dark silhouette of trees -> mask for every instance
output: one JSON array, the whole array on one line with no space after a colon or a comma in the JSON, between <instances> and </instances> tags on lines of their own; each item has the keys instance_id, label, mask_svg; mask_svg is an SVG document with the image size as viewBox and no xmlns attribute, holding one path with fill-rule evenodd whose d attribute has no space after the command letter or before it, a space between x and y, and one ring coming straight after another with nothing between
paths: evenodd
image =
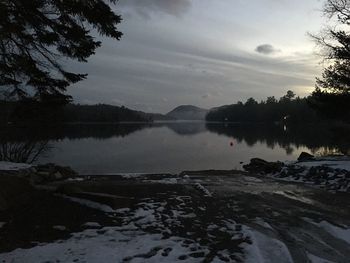
<instances>
[{"instance_id":1,"label":"dark silhouette of trees","mask_svg":"<svg viewBox=\"0 0 350 263\"><path fill-rule=\"evenodd\" d=\"M63 121L66 122L97 123L106 123L129 122L148 122L153 120L148 116L142 112L132 110L127 108L123 106L122 107L103 104L93 105L79 105L69 104L63 108Z\"/></svg>"},{"instance_id":2,"label":"dark silhouette of trees","mask_svg":"<svg viewBox=\"0 0 350 263\"><path fill-rule=\"evenodd\" d=\"M207 121L230 122L259 122L264 123L281 122L290 123L315 122L319 119L315 111L310 107L306 98L295 97L295 92L290 91L278 100L274 97L267 97L266 101L261 101L259 104L254 98L249 98L246 103L239 103L220 107L210 111L207 115L206 119Z\"/></svg>"},{"instance_id":3,"label":"dark silhouette of trees","mask_svg":"<svg viewBox=\"0 0 350 263\"><path fill-rule=\"evenodd\" d=\"M123 34L117 30L117 26L121 21L121 17L112 10L110 4L115 4L116 0L33 0L6 0L0 2L0 92L8 99L21 100L31 98L36 101L50 100L50 104L63 104L71 100L70 96L64 94L69 85L85 79L86 74L74 73L65 70L58 60L63 57L85 63L88 59L102 43L92 36L99 34L119 40Z\"/></svg>"},{"instance_id":4,"label":"dark silhouette of trees","mask_svg":"<svg viewBox=\"0 0 350 263\"><path fill-rule=\"evenodd\" d=\"M91 105L68 104L60 107L53 107L50 101L46 100L40 104L31 100L25 100L20 103L14 102L0 102L0 110L2 114L0 116L0 126L10 123L23 125L34 124L47 124L78 123L108 123L131 122L153 122L153 115L142 112L129 109L123 106L116 106L103 104Z\"/></svg>"},{"instance_id":5,"label":"dark silhouette of trees","mask_svg":"<svg viewBox=\"0 0 350 263\"><path fill-rule=\"evenodd\" d=\"M266 102L266 104L272 104L277 103L277 99L273 96L269 96L271 97L267 97Z\"/></svg>"},{"instance_id":6,"label":"dark silhouette of trees","mask_svg":"<svg viewBox=\"0 0 350 263\"><path fill-rule=\"evenodd\" d=\"M349 120L350 114L350 36L349 32L350 18L350 0L327 0L323 12L330 20L333 19L337 22L335 26L324 29L320 35L312 35L312 36L321 49L326 62L330 64L323 72L322 77L316 79L316 87L310 98L310 104L321 112L329 117Z\"/></svg>"}]
</instances>

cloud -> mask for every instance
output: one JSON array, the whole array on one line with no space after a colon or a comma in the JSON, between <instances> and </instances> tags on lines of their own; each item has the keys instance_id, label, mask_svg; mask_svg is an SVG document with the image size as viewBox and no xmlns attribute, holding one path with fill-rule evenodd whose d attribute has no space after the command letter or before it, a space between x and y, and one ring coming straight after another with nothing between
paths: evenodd
<instances>
[{"instance_id":1,"label":"cloud","mask_svg":"<svg viewBox=\"0 0 350 263\"><path fill-rule=\"evenodd\" d=\"M271 45L269 44L264 44L257 46L255 50L257 52L261 54L268 55L269 55L280 52L282 50L277 49Z\"/></svg>"},{"instance_id":2,"label":"cloud","mask_svg":"<svg viewBox=\"0 0 350 263\"><path fill-rule=\"evenodd\" d=\"M139 15L144 18L150 18L152 13L160 12L175 16L180 16L189 10L191 6L191 0L141 0L143 1L137 0L120 0L119 2L120 6L125 8L129 11L135 12Z\"/></svg>"}]
</instances>

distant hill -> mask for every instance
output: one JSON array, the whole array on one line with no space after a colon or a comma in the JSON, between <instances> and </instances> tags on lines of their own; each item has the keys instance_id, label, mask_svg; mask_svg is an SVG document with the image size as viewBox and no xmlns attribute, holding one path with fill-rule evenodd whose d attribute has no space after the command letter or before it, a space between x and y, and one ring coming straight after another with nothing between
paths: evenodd
<instances>
[{"instance_id":1,"label":"distant hill","mask_svg":"<svg viewBox=\"0 0 350 263\"><path fill-rule=\"evenodd\" d=\"M127 108L123 106L122 107L102 104L94 105L79 105L71 104L65 107L65 114L64 121L73 122L142 122L165 121L170 121L175 119L169 116L157 113L148 113L141 111L134 110Z\"/></svg>"},{"instance_id":2,"label":"distant hill","mask_svg":"<svg viewBox=\"0 0 350 263\"><path fill-rule=\"evenodd\" d=\"M184 105L176 107L174 110L173 110L166 114L166 116L179 120L205 120L208 110L200 108L195 106L189 105Z\"/></svg>"},{"instance_id":3,"label":"distant hill","mask_svg":"<svg viewBox=\"0 0 350 263\"><path fill-rule=\"evenodd\" d=\"M153 120L146 113L129 109L123 106L116 106L103 104L91 105L84 105L70 104L65 106L63 110L63 122L83 122L81 123L89 122L95 122L99 123L110 122L148 122Z\"/></svg>"},{"instance_id":4,"label":"distant hill","mask_svg":"<svg viewBox=\"0 0 350 263\"><path fill-rule=\"evenodd\" d=\"M147 113L145 114L149 117L148 118L154 121L171 121L176 120L175 118L165 115L158 113Z\"/></svg>"}]
</instances>

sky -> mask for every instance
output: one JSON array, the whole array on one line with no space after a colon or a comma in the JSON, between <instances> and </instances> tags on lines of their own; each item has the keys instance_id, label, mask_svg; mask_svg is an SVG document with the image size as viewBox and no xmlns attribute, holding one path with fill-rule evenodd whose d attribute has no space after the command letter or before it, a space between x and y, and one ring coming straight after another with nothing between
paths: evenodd
<instances>
[{"instance_id":1,"label":"sky","mask_svg":"<svg viewBox=\"0 0 350 263\"><path fill-rule=\"evenodd\" d=\"M120 42L102 37L102 47L89 59L88 63L70 65L77 72L88 73L88 78L69 88L69 92L77 103L88 104L105 103L150 112L166 113L177 106L190 104L205 108L210 108L246 100L251 97L261 100L269 96L281 97L290 89L300 96L306 96L314 89L315 77L320 76L322 67L321 58L316 55L316 48L308 33L317 33L326 22L321 11L323 3L321 0L151 0L119 0L113 9L124 18L119 28L124 34Z\"/></svg>"}]
</instances>

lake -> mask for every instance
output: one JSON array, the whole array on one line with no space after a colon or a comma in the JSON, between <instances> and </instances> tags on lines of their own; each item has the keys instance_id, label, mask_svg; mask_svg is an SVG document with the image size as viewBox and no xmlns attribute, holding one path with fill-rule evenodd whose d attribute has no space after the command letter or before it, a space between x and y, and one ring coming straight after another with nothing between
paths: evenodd
<instances>
[{"instance_id":1,"label":"lake","mask_svg":"<svg viewBox=\"0 0 350 263\"><path fill-rule=\"evenodd\" d=\"M5 160L40 163L46 163L50 162L65 166L69 166L83 174L140 173L176 173L186 170L225 169L241 169L243 163L247 163L252 158L257 157L272 161L296 160L302 151L320 154L337 152L345 149L331 136L328 130L313 126L299 127L291 127L276 125L252 125L194 122L163 122L165 123L141 124L143 123L107 125L68 125L55 127L13 128L3 130L1 134L0 148L0 159Z\"/></svg>"}]
</instances>

